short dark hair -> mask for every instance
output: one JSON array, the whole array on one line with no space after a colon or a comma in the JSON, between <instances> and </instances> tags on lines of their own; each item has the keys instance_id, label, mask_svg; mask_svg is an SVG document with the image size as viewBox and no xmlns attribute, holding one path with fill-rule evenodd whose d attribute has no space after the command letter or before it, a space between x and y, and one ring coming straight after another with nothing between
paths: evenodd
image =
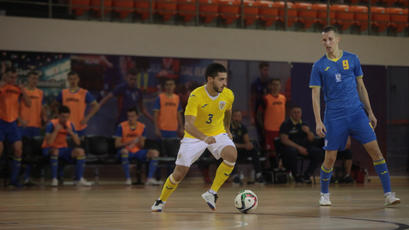
<instances>
[{"instance_id":1,"label":"short dark hair","mask_svg":"<svg viewBox=\"0 0 409 230\"><path fill-rule=\"evenodd\" d=\"M69 71L71 72L68 72L67 76L69 76L78 75L79 77L78 73L74 71Z\"/></svg>"},{"instance_id":2,"label":"short dark hair","mask_svg":"<svg viewBox=\"0 0 409 230\"><path fill-rule=\"evenodd\" d=\"M137 75L138 73L138 71L134 68L132 68L128 70L127 74L130 75Z\"/></svg>"},{"instance_id":3,"label":"short dark hair","mask_svg":"<svg viewBox=\"0 0 409 230\"><path fill-rule=\"evenodd\" d=\"M70 111L69 107L63 105L59 107L58 110L58 114L69 113L70 113Z\"/></svg>"},{"instance_id":4,"label":"short dark hair","mask_svg":"<svg viewBox=\"0 0 409 230\"><path fill-rule=\"evenodd\" d=\"M324 27L322 31L324 33L326 33L332 31L335 33L338 33L338 29L334 26L329 25L329 26Z\"/></svg>"},{"instance_id":5,"label":"short dark hair","mask_svg":"<svg viewBox=\"0 0 409 230\"><path fill-rule=\"evenodd\" d=\"M170 81L171 81L176 84L176 83L175 79L170 78L166 78L161 81L161 86L164 87L167 82Z\"/></svg>"},{"instance_id":6,"label":"short dark hair","mask_svg":"<svg viewBox=\"0 0 409 230\"><path fill-rule=\"evenodd\" d=\"M13 67L8 67L5 69L5 73L15 73L18 71Z\"/></svg>"},{"instance_id":7,"label":"short dark hair","mask_svg":"<svg viewBox=\"0 0 409 230\"><path fill-rule=\"evenodd\" d=\"M272 78L270 81L272 82L277 81L281 83L281 79L279 78Z\"/></svg>"},{"instance_id":8,"label":"short dark hair","mask_svg":"<svg viewBox=\"0 0 409 230\"><path fill-rule=\"evenodd\" d=\"M237 109L233 109L232 112L232 114L239 112L241 112L241 110Z\"/></svg>"},{"instance_id":9,"label":"short dark hair","mask_svg":"<svg viewBox=\"0 0 409 230\"><path fill-rule=\"evenodd\" d=\"M135 112L138 116L139 112L138 109L135 107L131 107L126 111L129 112Z\"/></svg>"},{"instance_id":10,"label":"short dark hair","mask_svg":"<svg viewBox=\"0 0 409 230\"><path fill-rule=\"evenodd\" d=\"M259 69L261 69L265 67L269 67L269 64L266 62L261 62L259 65Z\"/></svg>"},{"instance_id":11,"label":"short dark hair","mask_svg":"<svg viewBox=\"0 0 409 230\"><path fill-rule=\"evenodd\" d=\"M290 107L290 111L292 111L294 109L298 109L302 110L302 108L298 105L293 105Z\"/></svg>"},{"instance_id":12,"label":"short dark hair","mask_svg":"<svg viewBox=\"0 0 409 230\"><path fill-rule=\"evenodd\" d=\"M218 74L219 73L226 73L227 71L225 67L221 64L217 63L211 63L213 64L208 65L205 72L205 78L207 82L207 78L210 77L215 78Z\"/></svg>"}]
</instances>

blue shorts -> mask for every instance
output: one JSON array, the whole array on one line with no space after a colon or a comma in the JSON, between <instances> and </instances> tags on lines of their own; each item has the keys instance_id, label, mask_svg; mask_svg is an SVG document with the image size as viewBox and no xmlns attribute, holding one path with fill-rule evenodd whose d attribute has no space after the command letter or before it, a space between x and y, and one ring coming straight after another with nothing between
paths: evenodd
<instances>
[{"instance_id":1,"label":"blue shorts","mask_svg":"<svg viewBox=\"0 0 409 230\"><path fill-rule=\"evenodd\" d=\"M17 121L11 122L7 122L3 120L0 119L0 142L4 142L6 140L11 143L22 140L21 139L21 135L20 130L17 125Z\"/></svg>"},{"instance_id":2,"label":"blue shorts","mask_svg":"<svg viewBox=\"0 0 409 230\"><path fill-rule=\"evenodd\" d=\"M73 148L58 148L59 154L58 152L58 156L59 158L69 162L73 162L72 153ZM52 148L46 147L48 148L43 148L42 151L43 156L48 157L50 154L50 149Z\"/></svg>"},{"instance_id":3,"label":"blue shorts","mask_svg":"<svg viewBox=\"0 0 409 230\"><path fill-rule=\"evenodd\" d=\"M38 136L40 136L40 128L34 127L20 127L21 136L24 137L32 138Z\"/></svg>"},{"instance_id":4,"label":"blue shorts","mask_svg":"<svg viewBox=\"0 0 409 230\"><path fill-rule=\"evenodd\" d=\"M326 150L344 150L347 142L348 136L351 136L362 144L366 144L377 139L374 131L371 126L368 117L362 107L360 110L346 117L337 119L331 119L331 117L325 117L324 123L327 131L325 139L325 143L323 148Z\"/></svg>"},{"instance_id":5,"label":"blue shorts","mask_svg":"<svg viewBox=\"0 0 409 230\"><path fill-rule=\"evenodd\" d=\"M178 136L177 131L168 131L162 130L160 131L161 133L162 138L178 138Z\"/></svg>"},{"instance_id":6,"label":"blue shorts","mask_svg":"<svg viewBox=\"0 0 409 230\"><path fill-rule=\"evenodd\" d=\"M147 159L147 154L148 150L144 149L141 150L137 152L129 152L128 154L128 158L129 160L134 159L136 159L142 161L146 161ZM121 158L121 149L117 151L117 157L120 158Z\"/></svg>"}]
</instances>

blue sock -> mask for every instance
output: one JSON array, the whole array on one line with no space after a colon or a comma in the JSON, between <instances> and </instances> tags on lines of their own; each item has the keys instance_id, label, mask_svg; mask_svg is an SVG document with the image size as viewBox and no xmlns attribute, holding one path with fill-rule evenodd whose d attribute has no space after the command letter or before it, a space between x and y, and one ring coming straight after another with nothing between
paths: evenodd
<instances>
[{"instance_id":1,"label":"blue sock","mask_svg":"<svg viewBox=\"0 0 409 230\"><path fill-rule=\"evenodd\" d=\"M56 179L57 178L58 166L58 156L50 156L51 171L52 175L52 179Z\"/></svg>"},{"instance_id":2,"label":"blue sock","mask_svg":"<svg viewBox=\"0 0 409 230\"><path fill-rule=\"evenodd\" d=\"M375 170L377 173L381 181L383 187L384 193L392 192L391 191L390 178L388 170L387 165L384 159L382 159L380 160L372 162L374 163Z\"/></svg>"},{"instance_id":3,"label":"blue sock","mask_svg":"<svg viewBox=\"0 0 409 230\"><path fill-rule=\"evenodd\" d=\"M125 155L121 155L121 161L122 165L125 175L126 179L129 179L130 178L129 163L128 156L127 154Z\"/></svg>"},{"instance_id":4,"label":"blue sock","mask_svg":"<svg viewBox=\"0 0 409 230\"><path fill-rule=\"evenodd\" d=\"M13 184L17 184L17 180L20 170L21 164L21 160L23 160L19 157L15 157L14 159L13 157L12 164L12 169L10 181Z\"/></svg>"},{"instance_id":5,"label":"blue sock","mask_svg":"<svg viewBox=\"0 0 409 230\"><path fill-rule=\"evenodd\" d=\"M28 180L30 178L31 166L27 164L25 167L24 177L24 181Z\"/></svg>"},{"instance_id":6,"label":"blue sock","mask_svg":"<svg viewBox=\"0 0 409 230\"><path fill-rule=\"evenodd\" d=\"M320 177L321 189L321 193L329 193L329 185L333 171L333 169L327 169L323 166L322 165L320 172Z\"/></svg>"},{"instance_id":7,"label":"blue sock","mask_svg":"<svg viewBox=\"0 0 409 230\"><path fill-rule=\"evenodd\" d=\"M77 157L76 166L76 179L77 181L81 179L83 176L85 165L85 156L79 156L81 157Z\"/></svg>"},{"instance_id":8,"label":"blue sock","mask_svg":"<svg viewBox=\"0 0 409 230\"><path fill-rule=\"evenodd\" d=\"M158 163L157 160L150 160L149 165L148 177L146 178L153 178L154 174L155 174Z\"/></svg>"}]
</instances>

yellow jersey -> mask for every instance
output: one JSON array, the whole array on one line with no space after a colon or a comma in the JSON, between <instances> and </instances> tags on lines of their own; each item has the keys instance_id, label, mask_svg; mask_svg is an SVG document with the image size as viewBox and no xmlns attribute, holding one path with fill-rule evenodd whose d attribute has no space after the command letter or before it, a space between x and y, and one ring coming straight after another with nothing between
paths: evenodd
<instances>
[{"instance_id":1,"label":"yellow jersey","mask_svg":"<svg viewBox=\"0 0 409 230\"><path fill-rule=\"evenodd\" d=\"M226 132L225 128L224 123L225 112L232 109L232 105L234 101L234 95L232 91L228 88L224 88L222 92L218 94L218 96L213 97L209 95L204 85L192 91L189 97L187 105L185 111L185 115L190 115L196 117L194 124L195 127L204 134L208 136L214 136ZM186 130L184 137L193 138L197 138L189 134Z\"/></svg>"}]
</instances>

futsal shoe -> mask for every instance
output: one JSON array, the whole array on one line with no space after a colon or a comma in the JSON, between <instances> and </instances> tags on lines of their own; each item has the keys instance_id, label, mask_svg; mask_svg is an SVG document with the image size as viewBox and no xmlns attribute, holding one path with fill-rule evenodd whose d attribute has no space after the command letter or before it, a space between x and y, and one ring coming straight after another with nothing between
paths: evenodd
<instances>
[{"instance_id":1,"label":"futsal shoe","mask_svg":"<svg viewBox=\"0 0 409 230\"><path fill-rule=\"evenodd\" d=\"M59 184L59 183L58 179L54 178L53 178L51 182L51 186L53 187L57 187Z\"/></svg>"},{"instance_id":2,"label":"futsal shoe","mask_svg":"<svg viewBox=\"0 0 409 230\"><path fill-rule=\"evenodd\" d=\"M400 203L400 199L396 197L394 192L389 192L385 194L385 206L389 206L398 205Z\"/></svg>"},{"instance_id":3,"label":"futsal shoe","mask_svg":"<svg viewBox=\"0 0 409 230\"><path fill-rule=\"evenodd\" d=\"M146 185L158 186L163 184L163 182L155 179L156 178L149 178L148 180L147 178Z\"/></svg>"},{"instance_id":4,"label":"futsal shoe","mask_svg":"<svg viewBox=\"0 0 409 230\"><path fill-rule=\"evenodd\" d=\"M329 198L329 193L321 193L321 196L319 202L320 206L331 206L332 204Z\"/></svg>"},{"instance_id":5,"label":"futsal shoe","mask_svg":"<svg viewBox=\"0 0 409 230\"><path fill-rule=\"evenodd\" d=\"M155 201L151 209L153 213L154 212L161 212L166 202L163 201L159 199Z\"/></svg>"},{"instance_id":6,"label":"futsal shoe","mask_svg":"<svg viewBox=\"0 0 409 230\"><path fill-rule=\"evenodd\" d=\"M86 179L82 178L78 181L76 181L74 182L76 186L81 186L88 187L93 185L93 184L92 182L88 182Z\"/></svg>"},{"instance_id":7,"label":"futsal shoe","mask_svg":"<svg viewBox=\"0 0 409 230\"><path fill-rule=\"evenodd\" d=\"M218 198L217 194L213 194L208 191L207 191L201 195L202 197L211 209L214 211L216 210L216 202Z\"/></svg>"},{"instance_id":8,"label":"futsal shoe","mask_svg":"<svg viewBox=\"0 0 409 230\"><path fill-rule=\"evenodd\" d=\"M132 180L129 178L127 178L125 182L125 185L129 185L128 186L132 185Z\"/></svg>"}]
</instances>

